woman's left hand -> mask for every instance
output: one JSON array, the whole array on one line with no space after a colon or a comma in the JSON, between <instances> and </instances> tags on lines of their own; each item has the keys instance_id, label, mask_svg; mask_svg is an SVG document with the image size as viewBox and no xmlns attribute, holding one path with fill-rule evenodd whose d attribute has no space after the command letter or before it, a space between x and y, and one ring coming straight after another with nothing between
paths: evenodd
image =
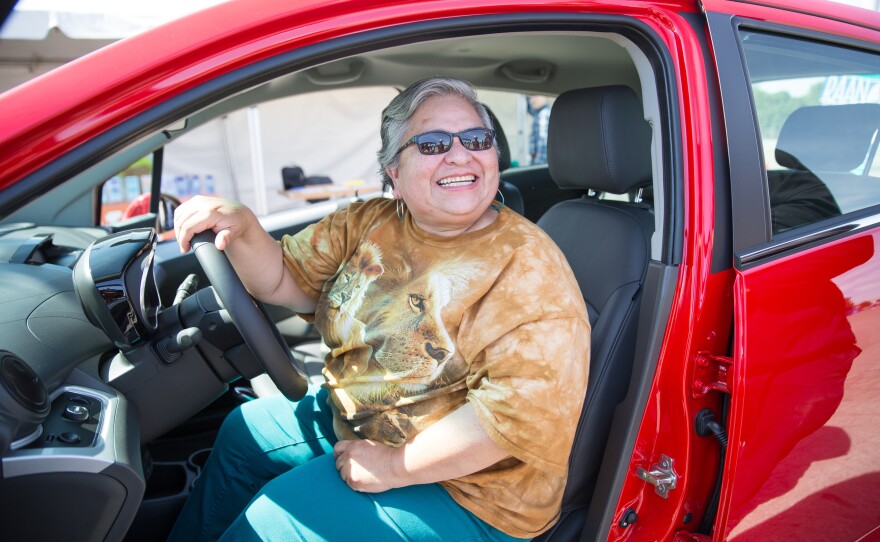
<instances>
[{"instance_id":1,"label":"woman's left hand","mask_svg":"<svg viewBox=\"0 0 880 542\"><path fill-rule=\"evenodd\" d=\"M341 440L334 447L334 455L336 459L336 467L345 483L355 491L371 493L381 492L404 485L396 482L394 468L396 455L399 450L371 440Z\"/></svg>"},{"instance_id":2,"label":"woman's left hand","mask_svg":"<svg viewBox=\"0 0 880 542\"><path fill-rule=\"evenodd\" d=\"M336 467L345 483L354 490L373 493L416 484L427 484L458 478L485 469L511 455L495 443L482 427L472 404L467 403L419 433L402 447L393 448L371 440L340 440L334 447Z\"/></svg>"}]
</instances>

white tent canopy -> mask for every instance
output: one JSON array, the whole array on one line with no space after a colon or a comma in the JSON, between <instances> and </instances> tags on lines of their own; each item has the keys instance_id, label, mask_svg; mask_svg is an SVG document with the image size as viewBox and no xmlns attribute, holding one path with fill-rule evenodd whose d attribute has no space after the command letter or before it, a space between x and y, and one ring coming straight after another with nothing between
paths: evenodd
<instances>
[{"instance_id":1,"label":"white tent canopy","mask_svg":"<svg viewBox=\"0 0 880 542\"><path fill-rule=\"evenodd\" d=\"M152 0L148 2L123 2L107 0L20 0L0 31L0 92L4 91L105 45L220 2L216 0Z\"/></svg>"},{"instance_id":2,"label":"white tent canopy","mask_svg":"<svg viewBox=\"0 0 880 542\"><path fill-rule=\"evenodd\" d=\"M78 39L101 39L110 40L123 38L174 19L219 3L221 0L152 0L148 2L122 2L110 0L79 0L75 2L54 0L19 0L6 23L0 32L0 39L17 39L36 40L45 39L52 28L57 28L69 38Z\"/></svg>"}]
</instances>

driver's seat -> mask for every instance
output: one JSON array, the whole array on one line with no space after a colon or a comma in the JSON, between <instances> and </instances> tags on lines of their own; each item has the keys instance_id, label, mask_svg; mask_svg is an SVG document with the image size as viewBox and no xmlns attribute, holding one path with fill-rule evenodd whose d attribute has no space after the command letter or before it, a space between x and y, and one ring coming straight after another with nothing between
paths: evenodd
<instances>
[{"instance_id":1,"label":"driver's seat","mask_svg":"<svg viewBox=\"0 0 880 542\"><path fill-rule=\"evenodd\" d=\"M537 222L554 240L566 256L583 293L592 326L590 372L585 401L569 462L569 477L563 498L561 519L551 530L537 537L536 541L568 541L580 539L595 486L615 408L623 399L628 388L633 361L641 290L650 257L650 241L654 226L653 210L646 204L584 197L555 204ZM651 130L644 118L642 104L633 90L622 85L565 91L554 103L549 123L548 156L549 170L554 181L562 189L591 189L607 193L624 195L652 184L651 149Z\"/></svg>"}]
</instances>

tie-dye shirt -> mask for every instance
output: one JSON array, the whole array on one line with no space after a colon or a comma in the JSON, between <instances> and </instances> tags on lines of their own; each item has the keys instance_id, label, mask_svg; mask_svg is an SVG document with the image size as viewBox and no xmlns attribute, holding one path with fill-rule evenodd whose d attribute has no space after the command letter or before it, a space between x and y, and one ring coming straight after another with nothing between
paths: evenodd
<instances>
[{"instance_id":1,"label":"tie-dye shirt","mask_svg":"<svg viewBox=\"0 0 880 542\"><path fill-rule=\"evenodd\" d=\"M440 483L458 503L488 523L516 537L535 537L558 520L572 442L583 402L589 365L590 325L580 289L561 251L537 226L506 208L485 228L451 238L429 234L415 225L409 213L400 221L393 200L377 199L350 205L282 242L287 267L299 285L318 302L313 321L330 350L324 371L339 439L365 438L400 447L426 427L470 401L485 432L511 456L484 471Z\"/></svg>"}]
</instances>

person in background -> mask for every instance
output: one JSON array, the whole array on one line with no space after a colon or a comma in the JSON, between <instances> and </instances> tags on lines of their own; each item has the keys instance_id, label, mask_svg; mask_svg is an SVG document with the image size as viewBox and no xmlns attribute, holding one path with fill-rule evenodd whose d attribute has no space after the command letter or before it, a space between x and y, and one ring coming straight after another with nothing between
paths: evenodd
<instances>
[{"instance_id":1,"label":"person in background","mask_svg":"<svg viewBox=\"0 0 880 542\"><path fill-rule=\"evenodd\" d=\"M589 367L590 327L584 299L563 254L541 229L495 200L499 182L498 151L490 118L469 83L447 78L433 78L415 83L394 98L382 115L379 160L384 181L391 186L394 199L378 198L352 204L278 243L263 230L254 214L241 204L216 198L195 197L178 208L174 224L182 251L189 250L193 234L211 229L250 293L261 301L290 307L315 323L330 351L325 361L325 384L294 403L279 395L249 401L227 416L210 456L171 534L171 540L386 541L390 540L503 541L530 539L549 529L559 519L570 451L584 398Z\"/></svg>"},{"instance_id":2,"label":"person in background","mask_svg":"<svg viewBox=\"0 0 880 542\"><path fill-rule=\"evenodd\" d=\"M549 121L551 108L546 96L540 95L529 95L527 107L529 113L532 117L532 123L529 140L529 152L531 164L542 164L547 163L547 145Z\"/></svg>"}]
</instances>

